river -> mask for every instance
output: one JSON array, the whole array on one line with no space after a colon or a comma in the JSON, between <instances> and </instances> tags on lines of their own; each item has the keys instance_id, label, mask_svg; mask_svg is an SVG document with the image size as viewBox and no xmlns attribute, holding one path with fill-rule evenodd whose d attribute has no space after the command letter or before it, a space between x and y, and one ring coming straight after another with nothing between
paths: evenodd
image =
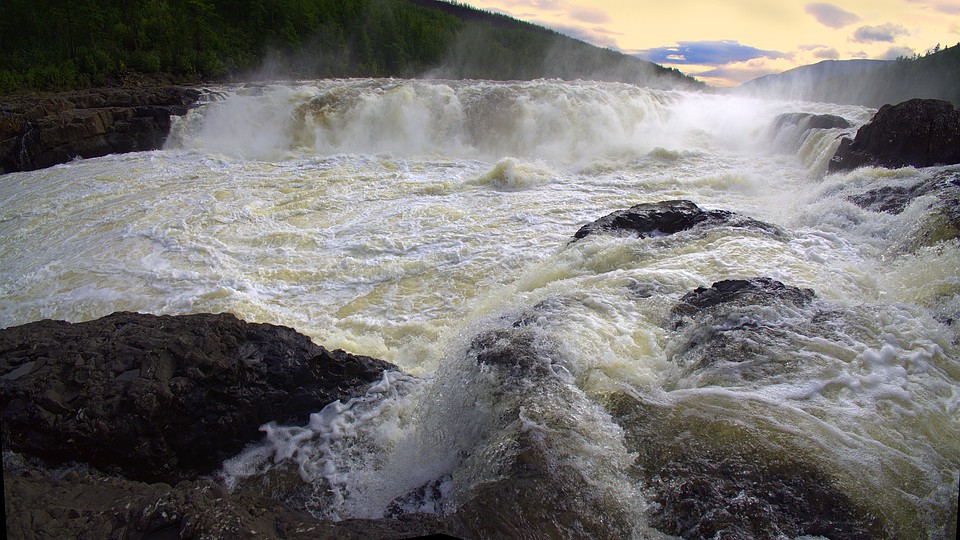
<instances>
[{"instance_id":1,"label":"river","mask_svg":"<svg viewBox=\"0 0 960 540\"><path fill-rule=\"evenodd\" d=\"M465 531L482 536L654 536L665 533L694 537L767 531L772 538L828 534L786 510L802 503L848 537L948 538L955 529L960 451L960 338L960 242L946 233L932 196L917 197L898 214L861 208L850 200L868 190L960 174L958 166L826 173L840 135L851 135L876 112L860 107L654 90L613 83L543 81L325 80L209 89L205 105L176 120L164 150L83 160L0 178L0 328L46 318L84 321L122 310L164 314L231 312L246 320L291 326L323 346L383 358L399 366L363 397L316 412L308 426L267 425L265 440L224 465L223 480L232 487L268 482L291 503L327 519L461 511ZM635 204L681 199L769 224L768 228L719 226L642 238L603 233L572 241L582 225ZM814 293L805 301L752 302L687 316L675 308L687 293L720 281L756 278ZM798 112L841 116L851 127L809 130L776 123L781 114ZM680 520L676 508L702 504L693 523ZM796 494L772 500L770 490Z\"/></svg>"}]
</instances>

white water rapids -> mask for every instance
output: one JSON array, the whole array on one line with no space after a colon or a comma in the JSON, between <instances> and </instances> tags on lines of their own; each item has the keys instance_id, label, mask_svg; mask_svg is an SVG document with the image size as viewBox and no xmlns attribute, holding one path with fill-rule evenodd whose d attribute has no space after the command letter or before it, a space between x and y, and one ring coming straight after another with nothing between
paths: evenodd
<instances>
[{"instance_id":1,"label":"white water rapids","mask_svg":"<svg viewBox=\"0 0 960 540\"><path fill-rule=\"evenodd\" d=\"M878 518L874 530L899 538L947 538L955 526L960 448L960 350L956 318L960 313L960 242L940 239L929 196L915 199L899 215L862 209L847 199L868 190L960 171L957 167L825 173L839 135L851 135L875 112L866 108L659 91L609 83L373 80L332 80L218 89L206 104L177 119L165 150L88 159L0 178L0 328L42 319L89 320L120 310L156 313L232 312L246 320L291 326L325 347L382 358L400 366L362 398L316 412L308 426L268 426L269 439L225 465L230 485L248 483L285 466L294 469L290 499L324 518L377 517L413 512L451 513L505 489L518 516L465 528L482 535L512 534L524 518L561 535L657 535L648 523L660 504L650 492L657 480L636 472L644 447L613 404L624 395L664 413L663 427L737 446L746 436L767 455L801 457L854 507ZM774 306L748 315L786 335L763 355L791 357L779 370L753 379L691 376L680 368L679 333L665 322L682 295L721 280L762 277L816 292L815 308ZM579 227L617 209L670 199L690 199L702 208L727 210L778 226L782 236L723 226L696 236L646 238L600 235L570 243ZM520 374L487 367L477 351L477 336L516 335L499 341L551 359ZM840 115L854 125L846 129L773 129L779 115L790 112ZM794 332L791 321L811 319L813 308L841 320ZM521 488L502 481L518 472L519 461L529 468ZM564 522L559 513L586 517Z\"/></svg>"}]
</instances>

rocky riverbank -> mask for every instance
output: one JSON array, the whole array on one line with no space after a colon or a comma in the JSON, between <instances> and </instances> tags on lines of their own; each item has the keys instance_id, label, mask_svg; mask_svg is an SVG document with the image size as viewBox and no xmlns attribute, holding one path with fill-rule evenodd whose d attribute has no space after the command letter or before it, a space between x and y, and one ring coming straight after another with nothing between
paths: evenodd
<instances>
[{"instance_id":1,"label":"rocky riverbank","mask_svg":"<svg viewBox=\"0 0 960 540\"><path fill-rule=\"evenodd\" d=\"M97 537L102 538L237 538L250 536L292 538L371 538L410 537L439 530L436 518L425 516L326 523L283 505L261 492L228 492L211 477L223 461L262 436L259 426L270 421L302 422L329 403L359 395L395 366L372 358L324 349L290 328L244 322L229 314L169 316L117 313L97 320L77 324L47 320L0 330L0 412L2 419L5 512L8 536L19 538Z\"/></svg>"},{"instance_id":2,"label":"rocky riverbank","mask_svg":"<svg viewBox=\"0 0 960 540\"><path fill-rule=\"evenodd\" d=\"M107 88L65 93L6 97L0 98L0 173L40 169L69 161L77 157L90 158L115 153L155 150L162 147L170 130L171 115L183 115L197 100L201 92L193 87L163 86L139 88Z\"/></svg>"}]
</instances>

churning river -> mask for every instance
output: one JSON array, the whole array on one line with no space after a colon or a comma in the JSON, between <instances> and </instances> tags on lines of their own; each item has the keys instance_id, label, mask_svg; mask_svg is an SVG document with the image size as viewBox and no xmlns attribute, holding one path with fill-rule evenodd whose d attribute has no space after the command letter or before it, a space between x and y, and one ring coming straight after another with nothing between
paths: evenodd
<instances>
[{"instance_id":1,"label":"churning river","mask_svg":"<svg viewBox=\"0 0 960 540\"><path fill-rule=\"evenodd\" d=\"M618 537L742 535L949 538L955 530L960 449L960 248L931 195L914 198L898 213L861 208L852 200L870 190L960 176L960 168L826 170L840 135L851 135L874 114L867 108L654 90L613 83L378 80L326 80L209 90L204 105L177 119L164 150L103 157L0 177L0 328L46 318L84 321L122 310L167 314L229 311L248 321L290 325L324 347L382 358L400 367L362 397L315 412L307 426L267 425L265 440L224 465L222 480L237 489L265 483L291 504L328 519L461 512L465 535ZM580 226L632 205L682 199L764 223L765 227L712 225L669 234L595 234L573 241ZM684 295L726 280L746 280L766 286L726 304L690 310ZM804 119L785 123L783 113L842 116L852 127L805 130Z\"/></svg>"}]
</instances>

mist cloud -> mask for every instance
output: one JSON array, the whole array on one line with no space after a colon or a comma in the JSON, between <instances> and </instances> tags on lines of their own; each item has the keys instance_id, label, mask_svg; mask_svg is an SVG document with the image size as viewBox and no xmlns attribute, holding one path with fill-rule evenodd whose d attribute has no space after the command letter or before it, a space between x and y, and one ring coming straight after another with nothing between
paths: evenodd
<instances>
[{"instance_id":1,"label":"mist cloud","mask_svg":"<svg viewBox=\"0 0 960 540\"><path fill-rule=\"evenodd\" d=\"M906 35L910 33L904 26L897 24L888 23L878 26L862 26L856 29L851 39L855 42L864 43L868 43L880 41L883 42L894 42L897 37L901 35Z\"/></svg>"},{"instance_id":2,"label":"mist cloud","mask_svg":"<svg viewBox=\"0 0 960 540\"><path fill-rule=\"evenodd\" d=\"M828 3L810 3L805 5L805 12L814 17L817 21L825 26L836 29L842 28L860 20L860 16Z\"/></svg>"},{"instance_id":3,"label":"mist cloud","mask_svg":"<svg viewBox=\"0 0 960 540\"><path fill-rule=\"evenodd\" d=\"M672 46L636 51L633 55L642 59L658 63L708 65L718 66L735 62L741 62L761 57L772 58L785 58L786 54L776 51L763 50L745 45L733 40L723 40L719 41L680 41L676 46Z\"/></svg>"}]
</instances>

